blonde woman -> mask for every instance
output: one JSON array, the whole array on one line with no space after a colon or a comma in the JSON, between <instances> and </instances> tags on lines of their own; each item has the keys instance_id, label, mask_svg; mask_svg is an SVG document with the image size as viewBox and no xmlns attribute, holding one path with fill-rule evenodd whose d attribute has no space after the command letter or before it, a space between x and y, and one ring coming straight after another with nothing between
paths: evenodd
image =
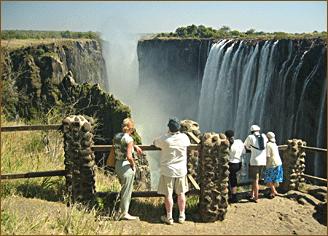
<instances>
[{"instance_id":1,"label":"blonde woman","mask_svg":"<svg viewBox=\"0 0 328 236\"><path fill-rule=\"evenodd\" d=\"M142 154L141 148L135 145L133 139L130 135L134 132L135 126L133 120L129 118L125 118L123 122L122 127L123 132L116 135L114 139L114 148L116 157L115 170L119 179L121 186L121 190L120 195L121 197L119 209L119 214L121 215L121 219L126 220L135 220L137 217L132 216L128 213L129 207L131 200L132 191L135 174L136 169L133 157L134 149L137 149L138 154Z\"/></svg>"}]
</instances>

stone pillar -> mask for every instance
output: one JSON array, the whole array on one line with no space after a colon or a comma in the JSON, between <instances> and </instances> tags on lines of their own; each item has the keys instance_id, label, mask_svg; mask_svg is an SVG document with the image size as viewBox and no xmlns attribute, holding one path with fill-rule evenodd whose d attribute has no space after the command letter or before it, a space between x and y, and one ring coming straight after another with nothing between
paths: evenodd
<instances>
[{"instance_id":1,"label":"stone pillar","mask_svg":"<svg viewBox=\"0 0 328 236\"><path fill-rule=\"evenodd\" d=\"M191 144L199 144L200 142L199 138L200 134L199 125L198 123L190 120L184 120L180 122L181 124L180 132L185 133L189 138L191 142ZM188 173L192 176L194 180L199 183L199 171L198 167L199 163L199 150L188 150L187 153L187 165ZM189 188L192 189L194 188L194 184L193 186L189 181Z\"/></svg>"},{"instance_id":2,"label":"stone pillar","mask_svg":"<svg viewBox=\"0 0 328 236\"><path fill-rule=\"evenodd\" d=\"M94 130L93 128L94 120L89 117L71 115L63 120L64 146L65 155L66 185L67 190L71 199L71 203L81 202L89 204L93 202L95 190L95 176L94 172L95 162L95 156L91 148L93 141L93 134Z\"/></svg>"},{"instance_id":3,"label":"stone pillar","mask_svg":"<svg viewBox=\"0 0 328 236\"><path fill-rule=\"evenodd\" d=\"M151 189L150 172L150 170L145 151L142 155L137 154L136 150L134 153L135 158L134 158L136 169L136 173L134 183L138 191L147 191Z\"/></svg>"},{"instance_id":4,"label":"stone pillar","mask_svg":"<svg viewBox=\"0 0 328 236\"><path fill-rule=\"evenodd\" d=\"M288 146L286 150L283 151L282 160L284 173L283 174L283 182L281 186L282 193L283 192L287 192L291 190L297 189L300 182L304 182L306 180L301 176L304 172L305 168L305 158L304 158L306 155L304 149L302 149L302 146L306 146L306 142L305 142L301 140L294 139L292 140L288 140L287 143Z\"/></svg>"},{"instance_id":5,"label":"stone pillar","mask_svg":"<svg viewBox=\"0 0 328 236\"><path fill-rule=\"evenodd\" d=\"M229 143L224 134L217 134L213 132L211 133L206 133L200 136L202 147L201 151L200 172L200 213L203 222L213 222L217 220L223 221L227 212L228 202L228 190L229 168L228 162L229 162L228 150Z\"/></svg>"}]
</instances>

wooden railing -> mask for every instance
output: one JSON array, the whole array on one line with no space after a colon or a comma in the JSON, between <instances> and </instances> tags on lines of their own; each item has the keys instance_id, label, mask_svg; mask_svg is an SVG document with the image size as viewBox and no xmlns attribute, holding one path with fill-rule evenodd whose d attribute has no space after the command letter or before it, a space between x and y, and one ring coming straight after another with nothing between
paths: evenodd
<instances>
[{"instance_id":1,"label":"wooden railing","mask_svg":"<svg viewBox=\"0 0 328 236\"><path fill-rule=\"evenodd\" d=\"M7 179L28 178L40 177L57 176L65 176L65 170L57 170L55 171L31 172L26 173L10 174L1 174L1 179ZM32 131L41 130L45 131L52 130L60 130L62 125L56 124L58 125L41 125L19 126L1 127L1 132L24 131ZM96 145L92 146L92 151L110 151L111 145ZM302 176L307 179L320 182L327 184L327 179L317 177L304 174ZM302 147L304 150L314 152L322 152L327 153L327 149L312 147L304 146L306 147ZM162 150L152 145L140 145L141 149L145 151ZM188 150L200 150L202 145L198 144L193 144L188 147ZM278 145L279 150L283 150L287 149L288 145ZM237 186L246 186L251 184L251 182L247 182L245 183L241 183ZM98 194L102 195L101 193Z\"/></svg>"}]
</instances>

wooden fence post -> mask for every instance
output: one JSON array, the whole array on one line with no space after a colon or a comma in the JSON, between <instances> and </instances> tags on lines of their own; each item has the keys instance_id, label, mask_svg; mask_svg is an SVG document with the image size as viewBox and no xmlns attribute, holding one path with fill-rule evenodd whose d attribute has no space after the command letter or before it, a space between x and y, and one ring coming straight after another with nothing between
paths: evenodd
<instances>
[{"instance_id":1,"label":"wooden fence post","mask_svg":"<svg viewBox=\"0 0 328 236\"><path fill-rule=\"evenodd\" d=\"M94 168L95 164L95 156L91 148L93 141L93 133L94 131L93 126L94 122L92 118L88 117L78 116L71 115L73 116L68 117L63 120L64 146L65 155L66 187L73 204L79 202L86 204L93 203L95 190Z\"/></svg>"},{"instance_id":2,"label":"wooden fence post","mask_svg":"<svg viewBox=\"0 0 328 236\"><path fill-rule=\"evenodd\" d=\"M228 190L229 168L228 162L229 162L228 150L229 143L224 134L217 134L213 132L211 133L206 133L200 136L202 146L201 153L200 176L200 213L203 222L213 222L217 220L223 221L227 212L228 202Z\"/></svg>"},{"instance_id":3,"label":"wooden fence post","mask_svg":"<svg viewBox=\"0 0 328 236\"><path fill-rule=\"evenodd\" d=\"M288 147L283 152L282 158L283 168L283 182L281 186L282 193L283 192L287 192L291 190L297 189L300 182L304 182L305 180L303 176L305 168L305 158L306 154L303 148L306 144L307 143L301 140L294 139L292 140L288 140L287 143Z\"/></svg>"}]
</instances>

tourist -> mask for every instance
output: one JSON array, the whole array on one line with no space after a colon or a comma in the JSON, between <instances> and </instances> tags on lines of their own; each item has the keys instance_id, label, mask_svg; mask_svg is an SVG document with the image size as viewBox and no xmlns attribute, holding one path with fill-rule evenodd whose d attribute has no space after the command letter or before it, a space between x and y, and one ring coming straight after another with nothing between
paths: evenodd
<instances>
[{"instance_id":1,"label":"tourist","mask_svg":"<svg viewBox=\"0 0 328 236\"><path fill-rule=\"evenodd\" d=\"M241 155L242 155L246 154L246 150L244 145L242 141L239 139L234 140L234 131L230 130L225 130L225 134L230 143L229 150L229 191L229 202L232 203L236 203L238 202L237 195L237 174L236 174L241 168Z\"/></svg>"},{"instance_id":2,"label":"tourist","mask_svg":"<svg viewBox=\"0 0 328 236\"><path fill-rule=\"evenodd\" d=\"M277 189L276 191L277 183L284 181L283 180L283 171L282 162L279 153L278 147L276 143L275 136L276 135L272 132L268 132L267 134L268 142L266 145L266 150L267 160L265 176L264 181L268 184L271 189L271 194L267 197L270 199L274 198L277 193L278 195Z\"/></svg>"},{"instance_id":3,"label":"tourist","mask_svg":"<svg viewBox=\"0 0 328 236\"><path fill-rule=\"evenodd\" d=\"M136 168L133 156L134 150L135 148L139 155L143 154L141 148L134 144L134 139L130 136L134 131L135 127L133 119L127 118L123 120L122 129L123 132L116 135L114 139L114 148L116 157L115 170L117 174L121 187L120 197L121 197L119 209L119 213L120 219L127 220L134 220L137 218L130 215L128 212L131 200L132 191Z\"/></svg>"},{"instance_id":4,"label":"tourist","mask_svg":"<svg viewBox=\"0 0 328 236\"><path fill-rule=\"evenodd\" d=\"M244 143L244 144L246 148L247 149L251 150L251 154L249 170L249 178L253 180L252 185L252 193L249 199L252 202L258 203L259 187L259 181L262 175L263 169L265 165L266 167L266 148L267 138L265 134L260 134L260 127L256 125L252 125L250 129L251 130L251 134L247 137Z\"/></svg>"},{"instance_id":5,"label":"tourist","mask_svg":"<svg viewBox=\"0 0 328 236\"><path fill-rule=\"evenodd\" d=\"M153 143L157 147L161 148L161 173L158 189L158 194L162 194L165 195L165 199L166 215L161 216L161 221L172 226L173 220L172 211L174 202L173 201L173 190L177 195L178 201L179 215L178 222L182 224L186 218L185 214L186 198L184 193L188 191L187 170L187 147L191 144L187 135L179 132L180 126L180 120L174 117L169 119L168 127L169 127L168 133L155 139Z\"/></svg>"}]
</instances>

